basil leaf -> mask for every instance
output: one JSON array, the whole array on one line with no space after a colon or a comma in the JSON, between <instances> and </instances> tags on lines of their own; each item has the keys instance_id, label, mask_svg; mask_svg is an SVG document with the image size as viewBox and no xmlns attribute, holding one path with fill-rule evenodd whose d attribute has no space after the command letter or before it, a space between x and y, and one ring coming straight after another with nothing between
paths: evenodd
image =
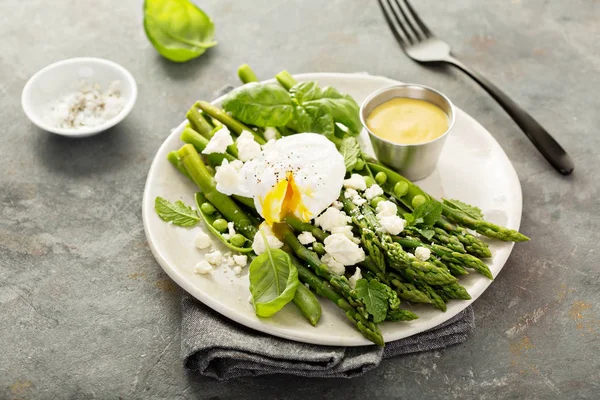
<instances>
[{"instance_id":1,"label":"basil leaf","mask_svg":"<svg viewBox=\"0 0 600 400\"><path fill-rule=\"evenodd\" d=\"M263 84L254 82L243 85L241 88L230 93L225 99L223 103L223 108L237 119L247 124L263 127L278 127L285 126L292 117L294 111L291 98L288 92L282 87L278 85L268 84Z\"/></svg>"},{"instance_id":2,"label":"basil leaf","mask_svg":"<svg viewBox=\"0 0 600 400\"><path fill-rule=\"evenodd\" d=\"M482 210L478 207L467 204L459 200L453 199L451 200L443 199L444 204L452 208L457 209L463 212L473 218L479 220L483 220L484 216Z\"/></svg>"},{"instance_id":3,"label":"basil leaf","mask_svg":"<svg viewBox=\"0 0 600 400\"><path fill-rule=\"evenodd\" d=\"M442 212L442 204L434 200L429 200L415 208L412 214L413 224L416 225L420 225L423 227L431 227L441 218Z\"/></svg>"},{"instance_id":4,"label":"basil leaf","mask_svg":"<svg viewBox=\"0 0 600 400\"><path fill-rule=\"evenodd\" d=\"M291 262L290 256L284 251L279 249L271 249L267 246L266 251L254 259L249 267L250 292L251 292L255 309L256 315L260 317L270 317L279 311L294 298L299 282L297 269Z\"/></svg>"},{"instance_id":5,"label":"basil leaf","mask_svg":"<svg viewBox=\"0 0 600 400\"><path fill-rule=\"evenodd\" d=\"M340 144L339 151L342 155L344 157L344 161L347 171L350 172L353 170L359 159L360 153L361 151L358 142L355 137L349 137L344 138Z\"/></svg>"},{"instance_id":6,"label":"basil leaf","mask_svg":"<svg viewBox=\"0 0 600 400\"><path fill-rule=\"evenodd\" d=\"M158 215L163 221L172 223L175 225L183 227L190 227L195 225L200 219L197 212L180 200L173 203L161 197L157 197L155 200L155 209Z\"/></svg>"},{"instance_id":7,"label":"basil leaf","mask_svg":"<svg viewBox=\"0 0 600 400\"><path fill-rule=\"evenodd\" d=\"M326 135L333 135L334 131L335 123L339 123L348 128L348 133L353 136L358 135L362 129L359 116L359 107L352 97L341 93L332 87L319 88L316 82L303 82L297 84L290 89L290 93L293 100L295 100L295 109L294 114L289 124L290 128L300 132L311 132L320 133Z\"/></svg>"},{"instance_id":8,"label":"basil leaf","mask_svg":"<svg viewBox=\"0 0 600 400\"><path fill-rule=\"evenodd\" d=\"M357 281L355 290L359 298L365 305L367 312L373 316L373 322L378 323L384 321L388 310L388 297L384 285L375 280L368 281L365 279L361 279Z\"/></svg>"},{"instance_id":9,"label":"basil leaf","mask_svg":"<svg viewBox=\"0 0 600 400\"><path fill-rule=\"evenodd\" d=\"M144 29L148 38L157 51L164 57L175 62L184 62L200 56L209 48L215 45L214 36L214 25L212 21L203 11L188 0L144 0Z\"/></svg>"}]
</instances>

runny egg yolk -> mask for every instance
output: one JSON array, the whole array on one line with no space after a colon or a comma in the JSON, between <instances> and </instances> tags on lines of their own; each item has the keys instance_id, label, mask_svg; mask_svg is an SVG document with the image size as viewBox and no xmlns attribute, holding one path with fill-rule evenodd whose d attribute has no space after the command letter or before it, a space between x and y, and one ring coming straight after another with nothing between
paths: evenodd
<instances>
[{"instance_id":1,"label":"runny egg yolk","mask_svg":"<svg viewBox=\"0 0 600 400\"><path fill-rule=\"evenodd\" d=\"M289 214L295 215L303 221L308 222L312 215L302 201L302 192L295 182L292 172L287 172L286 178L277 183L266 195L265 197L260 199L263 211L263 216L268 225L271 226L275 223L280 222ZM310 192L304 194L310 196Z\"/></svg>"}]
</instances>

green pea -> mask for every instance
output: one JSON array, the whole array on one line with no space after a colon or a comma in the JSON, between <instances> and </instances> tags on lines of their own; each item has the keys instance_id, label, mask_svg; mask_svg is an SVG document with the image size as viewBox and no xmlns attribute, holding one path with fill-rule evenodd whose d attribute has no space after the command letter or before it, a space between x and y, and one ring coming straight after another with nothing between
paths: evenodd
<instances>
[{"instance_id":1,"label":"green pea","mask_svg":"<svg viewBox=\"0 0 600 400\"><path fill-rule=\"evenodd\" d=\"M375 177L375 182L376 180L377 184L382 185L387 181L387 176L385 172L381 171L377 173Z\"/></svg>"},{"instance_id":2,"label":"green pea","mask_svg":"<svg viewBox=\"0 0 600 400\"><path fill-rule=\"evenodd\" d=\"M380 202L385 200L385 198L384 198L380 196L373 198L370 202L371 206L374 208L378 207L377 206Z\"/></svg>"},{"instance_id":3,"label":"green pea","mask_svg":"<svg viewBox=\"0 0 600 400\"><path fill-rule=\"evenodd\" d=\"M213 223L213 227L220 232L224 232L227 231L228 227L228 224L226 220L224 219L218 218L220 219L216 219Z\"/></svg>"},{"instance_id":4,"label":"green pea","mask_svg":"<svg viewBox=\"0 0 600 400\"><path fill-rule=\"evenodd\" d=\"M363 170L364 166L365 166L365 162L361 159L359 159L355 165L354 168L354 170L359 171Z\"/></svg>"},{"instance_id":5,"label":"green pea","mask_svg":"<svg viewBox=\"0 0 600 400\"><path fill-rule=\"evenodd\" d=\"M230 243L234 246L238 247L242 247L244 244L246 240L246 238L241 234L237 233L230 238Z\"/></svg>"},{"instance_id":6,"label":"green pea","mask_svg":"<svg viewBox=\"0 0 600 400\"><path fill-rule=\"evenodd\" d=\"M318 242L317 242L313 244L313 249L316 253L320 255L324 255L325 253L325 249L323 244Z\"/></svg>"},{"instance_id":7,"label":"green pea","mask_svg":"<svg viewBox=\"0 0 600 400\"><path fill-rule=\"evenodd\" d=\"M422 195L416 195L412 200L412 207L415 208L425 203L426 202L426 198Z\"/></svg>"},{"instance_id":8,"label":"green pea","mask_svg":"<svg viewBox=\"0 0 600 400\"><path fill-rule=\"evenodd\" d=\"M375 184L375 180L372 177L368 176L364 176L364 179L367 187L369 187Z\"/></svg>"},{"instance_id":9,"label":"green pea","mask_svg":"<svg viewBox=\"0 0 600 400\"><path fill-rule=\"evenodd\" d=\"M203 213L207 215L212 215L216 210L214 206L208 202L203 202L200 207L202 212Z\"/></svg>"},{"instance_id":10,"label":"green pea","mask_svg":"<svg viewBox=\"0 0 600 400\"><path fill-rule=\"evenodd\" d=\"M404 196L408 192L409 186L407 182L403 181L398 181L394 187L394 195L398 197L400 197Z\"/></svg>"}]
</instances>

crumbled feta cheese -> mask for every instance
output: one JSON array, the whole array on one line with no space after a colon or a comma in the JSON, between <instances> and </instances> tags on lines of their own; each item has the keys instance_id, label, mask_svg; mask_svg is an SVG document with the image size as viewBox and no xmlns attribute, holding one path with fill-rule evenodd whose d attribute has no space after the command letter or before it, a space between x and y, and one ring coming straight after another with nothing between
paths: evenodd
<instances>
[{"instance_id":1,"label":"crumbled feta cheese","mask_svg":"<svg viewBox=\"0 0 600 400\"><path fill-rule=\"evenodd\" d=\"M228 146L234 144L231 134L227 127L224 126L216 132L210 140L205 148L202 152L204 154L221 153L225 153Z\"/></svg>"},{"instance_id":2,"label":"crumbled feta cheese","mask_svg":"<svg viewBox=\"0 0 600 400\"><path fill-rule=\"evenodd\" d=\"M242 267L238 266L235 266L233 269L234 273L239 276L241 275L242 271Z\"/></svg>"},{"instance_id":3,"label":"crumbled feta cheese","mask_svg":"<svg viewBox=\"0 0 600 400\"><path fill-rule=\"evenodd\" d=\"M409 253L407 252L408 257L411 258L417 258L411 253Z\"/></svg>"},{"instance_id":4,"label":"crumbled feta cheese","mask_svg":"<svg viewBox=\"0 0 600 400\"><path fill-rule=\"evenodd\" d=\"M383 230L388 233L394 235L401 233L404 229L405 224L405 220L395 215L391 216L379 216L378 214L378 219L381 225Z\"/></svg>"},{"instance_id":5,"label":"crumbled feta cheese","mask_svg":"<svg viewBox=\"0 0 600 400\"><path fill-rule=\"evenodd\" d=\"M299 240L301 244L306 245L312 243L316 241L316 239L311 232L302 232L302 233L298 235L298 240Z\"/></svg>"},{"instance_id":6,"label":"crumbled feta cheese","mask_svg":"<svg viewBox=\"0 0 600 400\"><path fill-rule=\"evenodd\" d=\"M241 164L238 159L230 164L227 159L224 159L221 165L216 168L215 180L217 184L216 187L218 191L229 196L236 192L240 180L239 173L239 169L237 166L236 161Z\"/></svg>"},{"instance_id":7,"label":"crumbled feta cheese","mask_svg":"<svg viewBox=\"0 0 600 400\"><path fill-rule=\"evenodd\" d=\"M264 138L268 141L272 140L276 140L278 132L275 128L271 127L267 127L264 131Z\"/></svg>"},{"instance_id":8,"label":"crumbled feta cheese","mask_svg":"<svg viewBox=\"0 0 600 400\"><path fill-rule=\"evenodd\" d=\"M310 289L310 285L308 283L304 283L305 287L308 289Z\"/></svg>"},{"instance_id":9,"label":"crumbled feta cheese","mask_svg":"<svg viewBox=\"0 0 600 400\"><path fill-rule=\"evenodd\" d=\"M355 196L352 200L353 204L360 206L367 202L367 200L359 196Z\"/></svg>"},{"instance_id":10,"label":"crumbled feta cheese","mask_svg":"<svg viewBox=\"0 0 600 400\"><path fill-rule=\"evenodd\" d=\"M338 262L344 265L352 265L365 260L365 255L363 249L353 242L346 236L343 234L338 233L328 236L324 241L326 253L330 255Z\"/></svg>"},{"instance_id":11,"label":"crumbled feta cheese","mask_svg":"<svg viewBox=\"0 0 600 400\"><path fill-rule=\"evenodd\" d=\"M345 273L345 269L344 265L337 261L329 254L325 254L321 259L322 262L327 265L330 272L336 275L342 275Z\"/></svg>"},{"instance_id":12,"label":"crumbled feta cheese","mask_svg":"<svg viewBox=\"0 0 600 400\"><path fill-rule=\"evenodd\" d=\"M366 188L366 183L364 179L361 175L357 174L352 174L350 178L345 180L344 179L343 186L346 188L350 188L356 190L364 191Z\"/></svg>"},{"instance_id":13,"label":"crumbled feta cheese","mask_svg":"<svg viewBox=\"0 0 600 400\"><path fill-rule=\"evenodd\" d=\"M329 207L320 215L315 219L315 224L325 230L331 232L334 228L344 226L348 224L352 220L344 212L332 207Z\"/></svg>"},{"instance_id":14,"label":"crumbled feta cheese","mask_svg":"<svg viewBox=\"0 0 600 400\"><path fill-rule=\"evenodd\" d=\"M359 244L361 243L361 240L359 238L353 237L351 239L354 243Z\"/></svg>"},{"instance_id":15,"label":"crumbled feta cheese","mask_svg":"<svg viewBox=\"0 0 600 400\"><path fill-rule=\"evenodd\" d=\"M205 260L203 260L197 264L194 268L193 271L195 274L199 274L203 275L211 273L213 271L213 267Z\"/></svg>"},{"instance_id":16,"label":"crumbled feta cheese","mask_svg":"<svg viewBox=\"0 0 600 400\"><path fill-rule=\"evenodd\" d=\"M382 201L377 204L376 213L377 211L378 216L393 216L397 215L397 206L393 202L386 200L387 201Z\"/></svg>"},{"instance_id":17,"label":"crumbled feta cheese","mask_svg":"<svg viewBox=\"0 0 600 400\"><path fill-rule=\"evenodd\" d=\"M194 241L194 245L198 248L201 249L205 249L209 247L212 243L210 238L204 231L200 231L195 237Z\"/></svg>"},{"instance_id":18,"label":"crumbled feta cheese","mask_svg":"<svg viewBox=\"0 0 600 400\"><path fill-rule=\"evenodd\" d=\"M366 189L364 193L364 196L369 200L373 199L374 198L383 194L383 190L382 189L379 185L375 184L373 184L373 185Z\"/></svg>"},{"instance_id":19,"label":"crumbled feta cheese","mask_svg":"<svg viewBox=\"0 0 600 400\"><path fill-rule=\"evenodd\" d=\"M342 210L343 206L343 205L339 200L338 202L337 200L332 203L331 207L335 208L339 210Z\"/></svg>"},{"instance_id":20,"label":"crumbled feta cheese","mask_svg":"<svg viewBox=\"0 0 600 400\"><path fill-rule=\"evenodd\" d=\"M234 224L233 222L228 222L227 226L228 228L228 233L230 237L234 236L236 233L235 229Z\"/></svg>"},{"instance_id":21,"label":"crumbled feta cheese","mask_svg":"<svg viewBox=\"0 0 600 400\"><path fill-rule=\"evenodd\" d=\"M420 246L415 249L415 254L416 258L422 261L426 261L430 258L431 254L431 252L428 248L422 247Z\"/></svg>"},{"instance_id":22,"label":"crumbled feta cheese","mask_svg":"<svg viewBox=\"0 0 600 400\"><path fill-rule=\"evenodd\" d=\"M230 240L231 236L227 233L223 233L222 232L221 237L227 240Z\"/></svg>"},{"instance_id":23,"label":"crumbled feta cheese","mask_svg":"<svg viewBox=\"0 0 600 400\"><path fill-rule=\"evenodd\" d=\"M283 244L274 234L271 229L267 224L263 223L260 228L259 232L255 234L252 246L252 248L257 255L262 254L266 249L264 238L262 232L266 236L268 246L272 249L275 248L282 248Z\"/></svg>"},{"instance_id":24,"label":"crumbled feta cheese","mask_svg":"<svg viewBox=\"0 0 600 400\"><path fill-rule=\"evenodd\" d=\"M260 144L255 141L253 134L247 131L242 131L242 132L236 141L236 145L238 150L238 156L239 160L244 161L248 161L256 157L261 154L261 149Z\"/></svg>"},{"instance_id":25,"label":"crumbled feta cheese","mask_svg":"<svg viewBox=\"0 0 600 400\"><path fill-rule=\"evenodd\" d=\"M226 260L227 264L229 267L233 267L235 265L235 261L233 257L229 256Z\"/></svg>"},{"instance_id":26,"label":"crumbled feta cheese","mask_svg":"<svg viewBox=\"0 0 600 400\"><path fill-rule=\"evenodd\" d=\"M333 228L331 232L333 234L342 234L350 239L354 238L353 237L352 226L350 225L345 225L345 226Z\"/></svg>"},{"instance_id":27,"label":"crumbled feta cheese","mask_svg":"<svg viewBox=\"0 0 600 400\"><path fill-rule=\"evenodd\" d=\"M356 287L356 282L361 279L362 279L362 276L361 271L359 267L356 267L355 273L349 278L349 284L352 289L355 289Z\"/></svg>"},{"instance_id":28,"label":"crumbled feta cheese","mask_svg":"<svg viewBox=\"0 0 600 400\"><path fill-rule=\"evenodd\" d=\"M241 267L245 267L247 264L247 258L249 258L245 255L234 255L233 258L235 264Z\"/></svg>"},{"instance_id":29,"label":"crumbled feta cheese","mask_svg":"<svg viewBox=\"0 0 600 400\"><path fill-rule=\"evenodd\" d=\"M358 192L354 189L350 188L347 188L344 193L345 198L350 199L352 199L358 196Z\"/></svg>"},{"instance_id":30,"label":"crumbled feta cheese","mask_svg":"<svg viewBox=\"0 0 600 400\"><path fill-rule=\"evenodd\" d=\"M206 261L215 266L220 265L222 262L223 257L221 252L217 250L214 251L210 253L207 253L205 257Z\"/></svg>"}]
</instances>

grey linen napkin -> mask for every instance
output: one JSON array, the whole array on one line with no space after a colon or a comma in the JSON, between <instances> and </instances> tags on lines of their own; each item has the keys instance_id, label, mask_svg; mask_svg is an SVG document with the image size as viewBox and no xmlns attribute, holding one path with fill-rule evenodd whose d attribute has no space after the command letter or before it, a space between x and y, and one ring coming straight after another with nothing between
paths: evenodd
<instances>
[{"instance_id":1,"label":"grey linen napkin","mask_svg":"<svg viewBox=\"0 0 600 400\"><path fill-rule=\"evenodd\" d=\"M186 293L181 302L182 319L181 350L186 368L198 372L202 375L222 380L250 376L255 376L279 373L309 377L332 378L351 378L362 374L378 366L382 359L405 354L441 349L456 344L464 342L475 327L473 310L471 306L444 323L428 331L403 339L388 343L383 349L376 346L346 347L321 346L291 341L272 336L247 328L220 315Z\"/></svg>"}]
</instances>

